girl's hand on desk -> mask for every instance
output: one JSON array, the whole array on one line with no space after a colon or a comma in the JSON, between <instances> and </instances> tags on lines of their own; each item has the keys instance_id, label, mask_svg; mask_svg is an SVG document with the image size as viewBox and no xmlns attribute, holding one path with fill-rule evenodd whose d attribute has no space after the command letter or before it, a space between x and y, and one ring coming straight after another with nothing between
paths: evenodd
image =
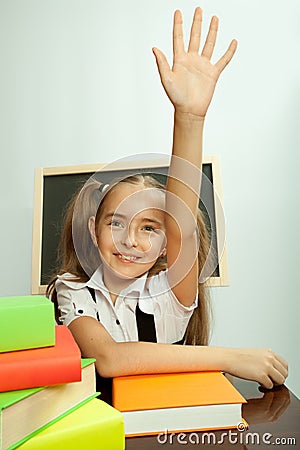
<instances>
[{"instance_id":1,"label":"girl's hand on desk","mask_svg":"<svg viewBox=\"0 0 300 450\"><path fill-rule=\"evenodd\" d=\"M270 349L229 349L228 370L225 371L240 378L256 381L266 388L269 389L276 385L282 385L286 380L288 373L288 365L285 360Z\"/></svg>"},{"instance_id":2,"label":"girl's hand on desk","mask_svg":"<svg viewBox=\"0 0 300 450\"><path fill-rule=\"evenodd\" d=\"M202 23L202 10L198 7L195 11L191 29L188 50L184 51L184 46L182 24L182 16L180 11L175 11L173 29L173 67L171 69L163 52L154 47L153 49L162 83L167 94L174 106L177 112L187 113L201 118L205 117L207 110L212 98L216 83L221 73L232 58L235 52L237 45L237 41L233 40L224 55L218 60L216 64L212 64L210 60L212 56L216 40L218 28L218 18L214 15L211 20L210 26L203 49L201 54L198 53L199 49Z\"/></svg>"}]
</instances>

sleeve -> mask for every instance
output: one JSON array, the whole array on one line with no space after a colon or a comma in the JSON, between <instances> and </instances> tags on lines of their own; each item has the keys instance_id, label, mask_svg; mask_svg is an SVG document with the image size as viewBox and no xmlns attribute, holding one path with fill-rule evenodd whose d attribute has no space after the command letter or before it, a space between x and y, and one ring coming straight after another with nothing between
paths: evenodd
<instances>
[{"instance_id":1,"label":"sleeve","mask_svg":"<svg viewBox=\"0 0 300 450\"><path fill-rule=\"evenodd\" d=\"M89 291L86 287L79 289L73 289L65 285L61 280L57 280L55 287L56 288L59 313L59 321L63 324L68 326L72 321L79 317L85 316L89 316L97 319L97 314L96 305L91 298Z\"/></svg>"},{"instance_id":2,"label":"sleeve","mask_svg":"<svg viewBox=\"0 0 300 450\"><path fill-rule=\"evenodd\" d=\"M167 271L161 271L159 274L151 278L149 289L152 295L159 298L160 301L163 301L164 307L169 313L173 312L174 314L183 315L187 314L189 317L198 304L198 290L196 296L191 306L186 306L179 302L179 301L173 292L169 284L167 276Z\"/></svg>"},{"instance_id":3,"label":"sleeve","mask_svg":"<svg viewBox=\"0 0 300 450\"><path fill-rule=\"evenodd\" d=\"M174 343L182 339L194 310L198 305L198 294L196 297L192 305L188 306L182 305L176 297L169 285L166 273L165 271L160 273L156 276L152 277L151 287L154 303L154 314L156 326L158 342L169 343Z\"/></svg>"}]
</instances>

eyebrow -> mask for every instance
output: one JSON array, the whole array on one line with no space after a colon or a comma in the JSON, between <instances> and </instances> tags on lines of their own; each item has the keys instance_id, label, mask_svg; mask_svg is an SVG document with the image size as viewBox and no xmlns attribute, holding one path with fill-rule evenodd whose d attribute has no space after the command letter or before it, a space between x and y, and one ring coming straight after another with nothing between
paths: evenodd
<instances>
[{"instance_id":1,"label":"eyebrow","mask_svg":"<svg viewBox=\"0 0 300 450\"><path fill-rule=\"evenodd\" d=\"M153 223L157 224L161 226L163 225L163 222L157 219L149 218L146 217L142 219L142 222L146 222Z\"/></svg>"},{"instance_id":2,"label":"eyebrow","mask_svg":"<svg viewBox=\"0 0 300 450\"><path fill-rule=\"evenodd\" d=\"M104 220L105 220L109 219L113 217L115 218L119 218L126 219L126 216L118 213L109 213L104 216Z\"/></svg>"}]
</instances>

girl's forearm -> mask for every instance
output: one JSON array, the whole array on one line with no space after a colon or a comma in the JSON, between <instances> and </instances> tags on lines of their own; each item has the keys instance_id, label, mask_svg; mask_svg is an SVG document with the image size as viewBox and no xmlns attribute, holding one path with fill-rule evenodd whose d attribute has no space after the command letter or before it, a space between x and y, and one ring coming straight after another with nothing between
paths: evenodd
<instances>
[{"instance_id":1,"label":"girl's forearm","mask_svg":"<svg viewBox=\"0 0 300 450\"><path fill-rule=\"evenodd\" d=\"M221 370L242 378L257 381L267 388L272 388L274 384L283 384L288 374L288 366L284 359L269 349L238 349L218 347L163 344L140 342L115 342L104 327L91 317L79 317L68 325L80 348L83 357L92 357L96 359L96 367L99 374L105 377L110 377L139 374L217 370Z\"/></svg>"},{"instance_id":2,"label":"girl's forearm","mask_svg":"<svg viewBox=\"0 0 300 450\"><path fill-rule=\"evenodd\" d=\"M110 344L110 349L98 356L96 365L98 371L102 376L107 377L141 374L179 372L195 371L218 370L226 370L226 349L216 347L196 346L187 346L141 342L127 342L119 343L115 342Z\"/></svg>"},{"instance_id":3,"label":"girl's forearm","mask_svg":"<svg viewBox=\"0 0 300 450\"><path fill-rule=\"evenodd\" d=\"M227 350L216 347L178 345L142 342L115 342L104 327L93 318L86 316L72 321L69 327L81 350L82 356L96 358L96 365L98 373L105 377L110 377L134 374L159 373L178 372L208 370L227 370L227 361L229 357Z\"/></svg>"},{"instance_id":4,"label":"girl's forearm","mask_svg":"<svg viewBox=\"0 0 300 450\"><path fill-rule=\"evenodd\" d=\"M115 343L110 348L106 358L101 357L97 358L96 367L100 374L105 377L158 373L170 373L200 371L223 371L238 377L256 381L267 388L271 388L275 385L283 384L288 374L288 366L285 360L270 349L240 349L203 346L193 346L137 342Z\"/></svg>"},{"instance_id":5,"label":"girl's forearm","mask_svg":"<svg viewBox=\"0 0 300 450\"><path fill-rule=\"evenodd\" d=\"M174 114L173 143L172 153L176 156L183 158L191 162L194 166L200 167L202 160L202 144L204 124L205 118L188 113L184 113L175 109Z\"/></svg>"},{"instance_id":6,"label":"girl's forearm","mask_svg":"<svg viewBox=\"0 0 300 450\"><path fill-rule=\"evenodd\" d=\"M180 205L176 201L176 197L180 198L182 202L183 208L188 208L192 213L196 214L199 196L201 180L202 154L202 146L204 119L187 113L177 112L175 109L174 120L173 143L172 155L167 186L167 211L174 217L180 217ZM175 194L170 196L168 193Z\"/></svg>"},{"instance_id":7,"label":"girl's forearm","mask_svg":"<svg viewBox=\"0 0 300 450\"><path fill-rule=\"evenodd\" d=\"M185 306L191 305L196 295L198 283L198 263L197 256L198 250L197 215L201 180L202 152L202 142L204 118L188 113L178 112L175 108L173 146L166 193L166 210L165 221L167 244L168 280L177 299Z\"/></svg>"}]
</instances>

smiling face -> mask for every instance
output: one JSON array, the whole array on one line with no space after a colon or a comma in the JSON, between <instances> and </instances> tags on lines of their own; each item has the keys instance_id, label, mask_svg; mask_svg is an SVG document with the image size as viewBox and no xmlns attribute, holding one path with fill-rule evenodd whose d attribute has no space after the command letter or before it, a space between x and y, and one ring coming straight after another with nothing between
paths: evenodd
<instances>
[{"instance_id":1,"label":"smiling face","mask_svg":"<svg viewBox=\"0 0 300 450\"><path fill-rule=\"evenodd\" d=\"M144 186L127 183L120 183L108 192L102 204L99 219L96 224L97 242L104 268L104 279L113 274L119 278L130 280L139 277L148 271L155 263L158 257L164 252L165 244L164 207L164 193L155 188L145 188Z\"/></svg>"}]
</instances>

